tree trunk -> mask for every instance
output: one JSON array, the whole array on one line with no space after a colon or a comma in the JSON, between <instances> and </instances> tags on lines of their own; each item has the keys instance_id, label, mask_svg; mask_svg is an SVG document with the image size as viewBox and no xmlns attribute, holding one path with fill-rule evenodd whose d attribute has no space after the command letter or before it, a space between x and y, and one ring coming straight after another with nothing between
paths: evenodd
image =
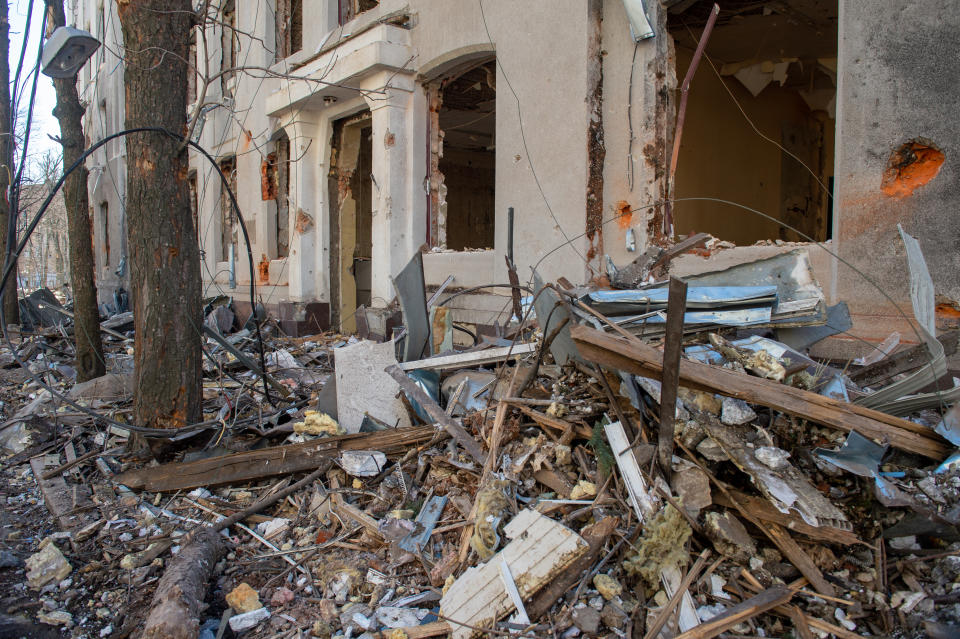
<instances>
[{"instance_id":1,"label":"tree trunk","mask_svg":"<svg viewBox=\"0 0 960 639\"><path fill-rule=\"evenodd\" d=\"M64 185L64 195L68 229L71 280L74 303L74 333L78 382L86 381L103 375L106 371L102 346L94 271L95 263L91 241L91 231L88 213L88 171L84 163L66 178ZM54 113L59 121L64 170L70 167L84 152L85 142L82 126L83 108L80 103L76 86L76 77L52 80L58 97ZM48 5L51 13L49 22L55 27L66 25L63 3L59 0Z\"/></svg>"},{"instance_id":2,"label":"tree trunk","mask_svg":"<svg viewBox=\"0 0 960 639\"><path fill-rule=\"evenodd\" d=\"M0 162L11 170L0 170L0 239L0 251L6 259L6 240L9 221L9 204L5 195L9 186L9 174L13 172L13 146L11 132L11 100L9 84L9 32L8 3L4 0L0 5ZM7 283L7 287L3 295L2 304L5 316L5 320L8 324L19 323L19 317L17 295L17 276L15 268ZM6 264L5 258L2 264Z\"/></svg>"},{"instance_id":3,"label":"tree trunk","mask_svg":"<svg viewBox=\"0 0 960 639\"><path fill-rule=\"evenodd\" d=\"M173 429L199 420L201 404L201 285L199 252L189 198L188 155L180 140L156 132L127 135L127 232L135 329L135 419L139 425ZM189 0L117 0L124 41L125 59L126 127L162 127L181 137L185 132L189 37L194 18Z\"/></svg>"}]
</instances>

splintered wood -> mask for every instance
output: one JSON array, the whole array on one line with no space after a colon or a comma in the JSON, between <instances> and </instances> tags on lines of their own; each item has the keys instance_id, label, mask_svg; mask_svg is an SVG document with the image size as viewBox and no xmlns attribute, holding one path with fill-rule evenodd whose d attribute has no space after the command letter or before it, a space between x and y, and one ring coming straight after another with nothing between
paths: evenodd
<instances>
[{"instance_id":1,"label":"splintered wood","mask_svg":"<svg viewBox=\"0 0 960 639\"><path fill-rule=\"evenodd\" d=\"M758 448L746 445L746 428L723 425L711 415L702 415L702 424L707 433L721 448L738 468L751 476L755 485L766 496L784 513L795 512L808 524L815 527L826 526L848 531L852 528L845 515L816 489L807 477L786 460L782 460L780 468L771 468L757 458Z\"/></svg>"},{"instance_id":2,"label":"splintered wood","mask_svg":"<svg viewBox=\"0 0 960 639\"><path fill-rule=\"evenodd\" d=\"M877 411L772 381L693 361L681 360L679 370L680 385L687 388L717 393L768 407L846 432L855 430L866 436L879 440L888 440L892 446L940 461L952 450L945 440L924 426ZM571 335L582 357L600 365L660 380L663 375L663 353L654 347L634 339L626 340L583 326L573 326Z\"/></svg>"},{"instance_id":3,"label":"splintered wood","mask_svg":"<svg viewBox=\"0 0 960 639\"><path fill-rule=\"evenodd\" d=\"M441 613L451 626L451 638L456 639L468 639L477 628L489 628L497 620L515 608L502 581L500 569L501 562L505 561L515 581L521 597L526 599L548 584L554 577L588 550L588 543L576 533L553 520L532 510L523 510L504 527L504 532L511 541L496 555L487 562L470 568L455 581L441 600Z\"/></svg>"},{"instance_id":4,"label":"splintered wood","mask_svg":"<svg viewBox=\"0 0 960 639\"><path fill-rule=\"evenodd\" d=\"M391 455L404 453L412 447L425 443L435 435L433 426L419 426L368 433L322 438L303 443L249 451L183 463L175 463L126 471L116 476L115 481L135 490L167 491L195 488L199 486L213 486L315 469L327 460L334 459L341 451L372 449Z\"/></svg>"}]
</instances>

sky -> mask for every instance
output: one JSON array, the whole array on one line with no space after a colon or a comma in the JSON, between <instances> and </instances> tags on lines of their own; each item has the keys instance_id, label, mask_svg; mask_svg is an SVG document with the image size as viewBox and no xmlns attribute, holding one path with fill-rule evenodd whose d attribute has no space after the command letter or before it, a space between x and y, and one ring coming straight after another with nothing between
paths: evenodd
<instances>
[{"instance_id":1,"label":"sky","mask_svg":"<svg viewBox=\"0 0 960 639\"><path fill-rule=\"evenodd\" d=\"M59 154L61 150L59 144L50 139L48 135L59 136L59 124L52 114L56 99L51 78L41 74L39 78L28 150L28 159L38 157L48 150L53 150ZM10 81L13 81L19 61L30 0L15 0L9 3L10 35ZM34 0L33 15L30 26L26 58L21 76L21 84L36 62L38 47L40 43L42 15L44 4L43 0ZM24 114L29 100L30 86L27 85L21 97ZM29 161L24 174L32 173Z\"/></svg>"}]
</instances>

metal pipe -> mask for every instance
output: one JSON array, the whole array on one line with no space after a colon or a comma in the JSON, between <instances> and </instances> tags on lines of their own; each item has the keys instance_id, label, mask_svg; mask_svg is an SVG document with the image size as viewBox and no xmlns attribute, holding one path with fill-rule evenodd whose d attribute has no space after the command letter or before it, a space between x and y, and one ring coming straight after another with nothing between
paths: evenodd
<instances>
[{"instance_id":1,"label":"metal pipe","mask_svg":"<svg viewBox=\"0 0 960 639\"><path fill-rule=\"evenodd\" d=\"M508 207L507 218L507 258L511 264L514 264L514 207Z\"/></svg>"}]
</instances>

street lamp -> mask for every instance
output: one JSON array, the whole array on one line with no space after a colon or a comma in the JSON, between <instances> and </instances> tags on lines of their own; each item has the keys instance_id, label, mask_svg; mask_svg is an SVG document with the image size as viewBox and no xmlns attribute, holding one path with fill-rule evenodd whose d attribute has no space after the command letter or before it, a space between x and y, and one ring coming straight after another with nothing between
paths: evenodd
<instances>
[{"instance_id":1,"label":"street lamp","mask_svg":"<svg viewBox=\"0 0 960 639\"><path fill-rule=\"evenodd\" d=\"M68 78L76 76L80 69L96 50L100 46L100 42L87 31L67 26L62 26L57 28L44 44L42 55L42 72L46 75L53 78Z\"/></svg>"}]
</instances>

